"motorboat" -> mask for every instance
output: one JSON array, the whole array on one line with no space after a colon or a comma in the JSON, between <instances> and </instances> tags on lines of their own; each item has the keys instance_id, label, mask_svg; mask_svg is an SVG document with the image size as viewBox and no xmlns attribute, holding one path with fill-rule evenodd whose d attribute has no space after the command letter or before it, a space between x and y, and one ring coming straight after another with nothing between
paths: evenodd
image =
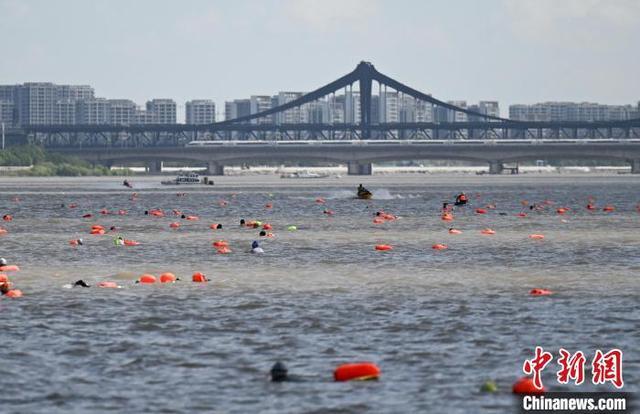
<instances>
[{"instance_id":1,"label":"motorboat","mask_svg":"<svg viewBox=\"0 0 640 414\"><path fill-rule=\"evenodd\" d=\"M361 185L358 187L357 194L357 198L359 199L363 199L368 200L372 198L373 197L373 193L368 190Z\"/></svg>"},{"instance_id":2,"label":"motorboat","mask_svg":"<svg viewBox=\"0 0 640 414\"><path fill-rule=\"evenodd\" d=\"M201 184L202 182L198 174L193 172L188 173L183 173L179 174L175 179L171 180L162 181L161 184L166 185L184 185L197 184ZM208 184L213 184L213 181L206 180Z\"/></svg>"}]
</instances>

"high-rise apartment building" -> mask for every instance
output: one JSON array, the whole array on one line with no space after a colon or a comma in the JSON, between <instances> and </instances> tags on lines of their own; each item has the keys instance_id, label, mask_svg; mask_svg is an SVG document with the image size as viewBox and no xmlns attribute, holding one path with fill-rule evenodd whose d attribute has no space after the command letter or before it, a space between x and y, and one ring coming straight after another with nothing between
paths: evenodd
<instances>
[{"instance_id":1,"label":"high-rise apartment building","mask_svg":"<svg viewBox=\"0 0 640 414\"><path fill-rule=\"evenodd\" d=\"M26 83L19 86L16 94L17 120L19 125L35 125L50 124L54 123L54 104L58 100L57 85L50 83L39 82L35 83Z\"/></svg>"},{"instance_id":2,"label":"high-rise apartment building","mask_svg":"<svg viewBox=\"0 0 640 414\"><path fill-rule=\"evenodd\" d=\"M133 101L124 99L108 99L109 111L109 123L113 125L128 125L135 124L136 119L135 119L137 108L136 104Z\"/></svg>"},{"instance_id":3,"label":"high-rise apartment building","mask_svg":"<svg viewBox=\"0 0 640 414\"><path fill-rule=\"evenodd\" d=\"M237 99L233 101L229 101L225 102L225 120L229 120L241 117L251 115L251 103L250 99Z\"/></svg>"},{"instance_id":4,"label":"high-rise apartment building","mask_svg":"<svg viewBox=\"0 0 640 414\"><path fill-rule=\"evenodd\" d=\"M254 95L250 97L250 114L255 114L272 108L272 98L269 96L262 96ZM268 116L261 118L250 121L253 123L265 124L273 122L273 116Z\"/></svg>"},{"instance_id":5,"label":"high-rise apartment building","mask_svg":"<svg viewBox=\"0 0 640 414\"><path fill-rule=\"evenodd\" d=\"M274 120L276 124L295 124L301 122L301 111L300 107L295 107L285 111L277 113ZM280 106L300 98L304 94L301 92L280 92L274 97L275 101L275 106Z\"/></svg>"},{"instance_id":6,"label":"high-rise apartment building","mask_svg":"<svg viewBox=\"0 0 640 414\"><path fill-rule=\"evenodd\" d=\"M147 111L153 113L157 124L175 124L177 121L177 107L176 102L172 99L153 99L147 102L146 107Z\"/></svg>"},{"instance_id":7,"label":"high-rise apartment building","mask_svg":"<svg viewBox=\"0 0 640 414\"><path fill-rule=\"evenodd\" d=\"M637 109L631 105L606 105L584 102L580 103L568 102L546 102L529 105L516 104L509 107L509 117L514 120L531 121L595 121L624 120L634 118Z\"/></svg>"},{"instance_id":8,"label":"high-rise apartment building","mask_svg":"<svg viewBox=\"0 0 640 414\"><path fill-rule=\"evenodd\" d=\"M136 110L134 114L134 123L137 124L141 125L146 124L157 124L154 113L145 110L137 109Z\"/></svg>"},{"instance_id":9,"label":"high-rise apartment building","mask_svg":"<svg viewBox=\"0 0 640 414\"><path fill-rule=\"evenodd\" d=\"M207 124L214 123L216 111L215 103L211 100L194 100L186 102L186 124Z\"/></svg>"},{"instance_id":10,"label":"high-rise apartment building","mask_svg":"<svg viewBox=\"0 0 640 414\"><path fill-rule=\"evenodd\" d=\"M105 124L109 124L110 120L110 103L104 98L94 98L87 100L83 100L76 103L76 123L81 124L98 125Z\"/></svg>"},{"instance_id":11,"label":"high-rise apartment building","mask_svg":"<svg viewBox=\"0 0 640 414\"><path fill-rule=\"evenodd\" d=\"M345 117L346 123L353 124L359 124L361 121L361 111L360 94L359 92L347 91L345 94Z\"/></svg>"},{"instance_id":12,"label":"high-rise apartment building","mask_svg":"<svg viewBox=\"0 0 640 414\"><path fill-rule=\"evenodd\" d=\"M385 87L385 90L380 91L379 98L379 109L378 107L379 118L378 123L394 123L399 122L400 116L399 110L398 99L398 93L394 91L387 91Z\"/></svg>"},{"instance_id":13,"label":"high-rise apartment building","mask_svg":"<svg viewBox=\"0 0 640 414\"><path fill-rule=\"evenodd\" d=\"M52 124L63 125L72 125L76 123L76 101L66 98L68 99L60 99L55 102L54 107L53 120Z\"/></svg>"},{"instance_id":14,"label":"high-rise apartment building","mask_svg":"<svg viewBox=\"0 0 640 414\"><path fill-rule=\"evenodd\" d=\"M0 123L4 123L6 128L14 127L14 109L15 107L12 101L0 99Z\"/></svg>"}]
</instances>

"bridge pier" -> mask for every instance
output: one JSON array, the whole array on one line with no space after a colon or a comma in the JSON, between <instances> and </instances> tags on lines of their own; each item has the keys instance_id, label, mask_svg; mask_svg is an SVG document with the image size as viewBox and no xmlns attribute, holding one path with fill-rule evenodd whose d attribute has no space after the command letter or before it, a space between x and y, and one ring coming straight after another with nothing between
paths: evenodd
<instances>
[{"instance_id":1,"label":"bridge pier","mask_svg":"<svg viewBox=\"0 0 640 414\"><path fill-rule=\"evenodd\" d=\"M208 162L207 165L207 171L206 171L208 175L219 176L223 176L224 174L224 165L221 165L215 162Z\"/></svg>"},{"instance_id":2,"label":"bridge pier","mask_svg":"<svg viewBox=\"0 0 640 414\"><path fill-rule=\"evenodd\" d=\"M496 175L501 174L503 170L503 164L499 161L494 161L496 160L492 161L489 161L489 174Z\"/></svg>"},{"instance_id":3,"label":"bridge pier","mask_svg":"<svg viewBox=\"0 0 640 414\"><path fill-rule=\"evenodd\" d=\"M149 163L148 163L146 167L147 172L150 174L160 174L162 171L163 162L161 161L153 161Z\"/></svg>"},{"instance_id":4,"label":"bridge pier","mask_svg":"<svg viewBox=\"0 0 640 414\"><path fill-rule=\"evenodd\" d=\"M348 168L348 175L372 175L372 163L363 163L352 161L354 162L348 162L347 166Z\"/></svg>"},{"instance_id":5,"label":"bridge pier","mask_svg":"<svg viewBox=\"0 0 640 414\"><path fill-rule=\"evenodd\" d=\"M640 174L640 159L632 159L634 160L629 160L629 162L631 166L631 174Z\"/></svg>"}]
</instances>

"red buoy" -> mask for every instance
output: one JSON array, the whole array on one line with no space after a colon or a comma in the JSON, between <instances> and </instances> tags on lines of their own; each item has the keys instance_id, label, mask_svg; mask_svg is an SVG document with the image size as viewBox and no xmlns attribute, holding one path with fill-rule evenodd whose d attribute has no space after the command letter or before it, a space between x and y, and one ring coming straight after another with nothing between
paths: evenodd
<instances>
[{"instance_id":1,"label":"red buoy","mask_svg":"<svg viewBox=\"0 0 640 414\"><path fill-rule=\"evenodd\" d=\"M532 379L528 377L522 377L517 381L513 384L512 391L515 394L541 394L546 391L544 387L540 388L536 387Z\"/></svg>"},{"instance_id":2,"label":"red buoy","mask_svg":"<svg viewBox=\"0 0 640 414\"><path fill-rule=\"evenodd\" d=\"M208 281L203 273L199 272L195 272L192 276L192 281L194 282L203 283L201 282L206 282Z\"/></svg>"},{"instance_id":3,"label":"red buoy","mask_svg":"<svg viewBox=\"0 0 640 414\"><path fill-rule=\"evenodd\" d=\"M156 277L152 275L148 274L144 274L140 276L139 281L141 283L149 284L156 283Z\"/></svg>"},{"instance_id":4,"label":"red buoy","mask_svg":"<svg viewBox=\"0 0 640 414\"><path fill-rule=\"evenodd\" d=\"M388 251L393 249L394 248L390 245L383 244L379 244L375 246L375 250L382 251Z\"/></svg>"},{"instance_id":5,"label":"red buoy","mask_svg":"<svg viewBox=\"0 0 640 414\"><path fill-rule=\"evenodd\" d=\"M379 368L376 364L369 362L363 362L361 363L350 363L341 365L336 368L334 372L334 377L335 381L366 380L370 380L379 379L381 372Z\"/></svg>"},{"instance_id":6,"label":"red buoy","mask_svg":"<svg viewBox=\"0 0 640 414\"><path fill-rule=\"evenodd\" d=\"M176 281L176 277L173 273L167 272L160 275L160 282L163 283L173 283Z\"/></svg>"}]
</instances>

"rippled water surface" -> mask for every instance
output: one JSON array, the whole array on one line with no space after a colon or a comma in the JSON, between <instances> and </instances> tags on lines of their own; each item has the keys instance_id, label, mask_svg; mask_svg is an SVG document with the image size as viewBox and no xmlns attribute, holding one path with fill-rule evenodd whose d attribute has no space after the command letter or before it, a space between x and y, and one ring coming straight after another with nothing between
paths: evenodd
<instances>
[{"instance_id":1,"label":"rippled water surface","mask_svg":"<svg viewBox=\"0 0 640 414\"><path fill-rule=\"evenodd\" d=\"M284 413L315 412L513 412L517 404L509 389L537 344L557 355L558 347L585 352L590 359L596 349L623 349L625 391L638 391L640 330L639 294L640 242L638 177L482 177L376 176L361 178L377 197L371 201L353 200L352 191L361 179L293 180L265 177L221 177L214 187L180 188L187 195L178 197L175 188L160 187L158 178L133 179L137 200L114 179L1 179L0 213L14 215L13 221L0 224L10 232L0 238L0 254L23 269L11 279L25 293L21 299L0 298L2 357L0 361L0 411L10 413L163 412ZM375 361L383 371L380 382L332 383L332 371L339 363L363 360ZM263 240L264 256L246 253L259 231L238 226L240 217L272 223L276 238ZM439 218L440 205L462 190L471 195L471 205L456 211L452 225ZM279 359L305 381L277 384L267 382L267 371ZM172 285L135 285L139 274L171 271L184 280ZM63 285L81 278L92 284L105 280L117 281L123 289L67 288ZM519 219L523 201L552 201L544 211ZM556 390L594 390L594 386L558 387L554 367L544 371L545 385ZM374 226L371 219L378 209L401 216L397 221ZM615 213L589 212L584 207L591 196L599 207L614 203ZM92 224L117 227L117 232L99 237L87 234ZM118 247L112 243L115 233L140 242L140 246ZM210 242L227 239L233 253L217 255ZM490 378L501 388L497 394L482 394L478 387ZM207 284L190 283L190 274L201 270L213 280ZM554 290L556 295L535 298L527 294L535 286ZM172 215L172 209L200 216L200 221L186 221ZM144 210L163 208L167 218L145 216ZM395 246L389 253L373 250L379 242ZM475 215L473 209L495 203L486 215ZM127 210L127 215L100 215L99 210ZM75 248L67 241L82 236L86 245ZM487 226L497 231L492 237L478 233ZM435 252L433 243L446 243L450 249ZM448 235L450 225L463 230L462 235ZM210 231L210 223L223 223L224 230ZM531 233L544 233L545 240L529 240ZM573 208L563 216L554 211L560 206ZM168 227L174 220L183 224L177 231ZM286 231L287 225L297 225L297 232ZM314 202L323 196L325 205Z\"/></svg>"}]
</instances>

